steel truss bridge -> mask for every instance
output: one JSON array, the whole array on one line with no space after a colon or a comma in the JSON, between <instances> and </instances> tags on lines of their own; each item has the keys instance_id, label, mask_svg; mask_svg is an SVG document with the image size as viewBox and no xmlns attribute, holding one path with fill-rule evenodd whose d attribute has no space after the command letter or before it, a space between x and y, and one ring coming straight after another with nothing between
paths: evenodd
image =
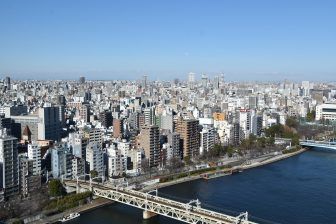
<instances>
[{"instance_id":1,"label":"steel truss bridge","mask_svg":"<svg viewBox=\"0 0 336 224\"><path fill-rule=\"evenodd\" d=\"M336 152L336 142L321 141L307 140L301 140L300 143L301 146L314 147L324 148L330 150L335 150Z\"/></svg>"},{"instance_id":2,"label":"steel truss bridge","mask_svg":"<svg viewBox=\"0 0 336 224\"><path fill-rule=\"evenodd\" d=\"M77 180L64 180L63 182L66 187L76 188L78 193L80 188L81 189L92 191L93 195L97 196L118 202L141 209L144 211L143 215L145 219L152 217L158 214L177 220L187 223L194 224L254 224L254 222L248 221L248 213L242 213L236 217L201 208L199 200L193 200L188 203L184 203L172 200L157 196L158 191L156 190L146 193L128 189L121 187L115 187L111 188L101 184L94 184L90 181L88 182ZM152 195L149 193L154 193L155 191L156 195Z\"/></svg>"}]
</instances>

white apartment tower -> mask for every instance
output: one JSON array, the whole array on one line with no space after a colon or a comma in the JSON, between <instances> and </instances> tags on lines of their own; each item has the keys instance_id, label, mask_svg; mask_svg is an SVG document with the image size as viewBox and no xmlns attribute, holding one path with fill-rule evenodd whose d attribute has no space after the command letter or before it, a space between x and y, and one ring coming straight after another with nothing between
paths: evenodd
<instances>
[{"instance_id":1,"label":"white apartment tower","mask_svg":"<svg viewBox=\"0 0 336 224\"><path fill-rule=\"evenodd\" d=\"M154 123L154 109L151 107L147 108L144 109L145 124L149 125L153 125Z\"/></svg>"},{"instance_id":2,"label":"white apartment tower","mask_svg":"<svg viewBox=\"0 0 336 224\"><path fill-rule=\"evenodd\" d=\"M105 170L104 161L104 153L99 144L100 143L95 142L91 142L87 145L86 152L86 161L89 163L90 171L92 171L94 170L98 172L98 176L105 176L104 174Z\"/></svg>"},{"instance_id":3,"label":"white apartment tower","mask_svg":"<svg viewBox=\"0 0 336 224\"><path fill-rule=\"evenodd\" d=\"M215 130L214 128L206 127L205 128L204 127L200 133L200 154L202 154L210 150L214 147L215 139Z\"/></svg>"},{"instance_id":4,"label":"white apartment tower","mask_svg":"<svg viewBox=\"0 0 336 224\"><path fill-rule=\"evenodd\" d=\"M33 160L33 175L40 175L41 171L41 148L34 142L30 144L28 144L28 159Z\"/></svg>"},{"instance_id":5,"label":"white apartment tower","mask_svg":"<svg viewBox=\"0 0 336 224\"><path fill-rule=\"evenodd\" d=\"M108 164L108 176L111 178L116 176L120 176L127 171L127 158L126 156L122 155L121 151L114 147L114 145L110 146L112 147L107 148Z\"/></svg>"}]
</instances>

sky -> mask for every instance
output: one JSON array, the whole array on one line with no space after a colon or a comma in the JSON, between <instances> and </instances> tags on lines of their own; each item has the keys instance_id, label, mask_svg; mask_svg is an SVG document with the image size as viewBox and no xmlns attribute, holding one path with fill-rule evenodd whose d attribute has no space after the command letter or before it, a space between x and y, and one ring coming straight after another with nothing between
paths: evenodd
<instances>
[{"instance_id":1,"label":"sky","mask_svg":"<svg viewBox=\"0 0 336 224\"><path fill-rule=\"evenodd\" d=\"M145 73L153 80L160 80L177 78L186 79L189 72L197 73L197 79L203 73L213 76L223 72L228 80L331 80L336 81L336 1L318 0L314 1L304 0L193 0L87 0L31 0L0 0L0 77L8 75L15 79L76 79L82 75L90 79L137 79Z\"/></svg>"}]
</instances>

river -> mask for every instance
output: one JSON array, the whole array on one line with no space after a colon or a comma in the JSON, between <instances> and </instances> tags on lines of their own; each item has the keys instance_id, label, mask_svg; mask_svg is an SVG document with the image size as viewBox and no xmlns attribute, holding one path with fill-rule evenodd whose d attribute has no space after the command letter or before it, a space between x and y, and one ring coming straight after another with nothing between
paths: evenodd
<instances>
[{"instance_id":1,"label":"river","mask_svg":"<svg viewBox=\"0 0 336 224\"><path fill-rule=\"evenodd\" d=\"M252 169L236 174L206 181L204 180L198 180L168 187L160 190L159 195L179 200L184 202L189 200L198 198L202 203L202 207L211 208L231 214L236 214L247 210L251 216L251 220L261 223L298 223L302 224L331 223L336 223L336 153L317 151L308 151L302 154L271 164L265 166ZM173 224L183 223L163 216L158 216L149 220L142 220L142 210L119 204L114 204L109 206L97 209L83 214L77 219L68 223L71 224L132 224L136 223L157 224Z\"/></svg>"}]
</instances>

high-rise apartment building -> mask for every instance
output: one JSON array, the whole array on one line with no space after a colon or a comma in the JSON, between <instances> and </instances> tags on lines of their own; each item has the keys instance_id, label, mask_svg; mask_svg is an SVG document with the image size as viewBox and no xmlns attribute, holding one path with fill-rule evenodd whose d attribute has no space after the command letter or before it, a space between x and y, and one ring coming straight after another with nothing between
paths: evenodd
<instances>
[{"instance_id":1,"label":"high-rise apartment building","mask_svg":"<svg viewBox=\"0 0 336 224\"><path fill-rule=\"evenodd\" d=\"M89 164L89 171L96 171L98 174L98 176L105 176L104 154L104 153L100 145L96 142L91 142L87 145L86 154L86 160Z\"/></svg>"},{"instance_id":2,"label":"high-rise apartment building","mask_svg":"<svg viewBox=\"0 0 336 224\"><path fill-rule=\"evenodd\" d=\"M199 143L200 145L199 138L199 121L194 119L184 119L180 118L175 121L175 131L180 134L180 136L183 141L182 140L183 148L183 157L189 156L191 158L199 154Z\"/></svg>"},{"instance_id":3,"label":"high-rise apartment building","mask_svg":"<svg viewBox=\"0 0 336 224\"><path fill-rule=\"evenodd\" d=\"M86 147L88 143L88 138L89 137L85 138L82 133L69 133L69 143L70 147L72 150L72 154L76 157L81 158L85 160L86 156Z\"/></svg>"},{"instance_id":4,"label":"high-rise apartment building","mask_svg":"<svg viewBox=\"0 0 336 224\"><path fill-rule=\"evenodd\" d=\"M123 134L123 120L121 119L113 119L113 137L116 138L122 138Z\"/></svg>"},{"instance_id":5,"label":"high-rise apartment building","mask_svg":"<svg viewBox=\"0 0 336 224\"><path fill-rule=\"evenodd\" d=\"M79 82L80 84L84 84L85 82L85 78L86 77L82 76L79 78Z\"/></svg>"},{"instance_id":6,"label":"high-rise apartment building","mask_svg":"<svg viewBox=\"0 0 336 224\"><path fill-rule=\"evenodd\" d=\"M153 125L155 122L154 109L151 107L147 108L144 109L145 124L148 125Z\"/></svg>"},{"instance_id":7,"label":"high-rise apartment building","mask_svg":"<svg viewBox=\"0 0 336 224\"><path fill-rule=\"evenodd\" d=\"M249 108L252 109L256 109L258 106L258 97L256 96L249 96Z\"/></svg>"},{"instance_id":8,"label":"high-rise apartment building","mask_svg":"<svg viewBox=\"0 0 336 224\"><path fill-rule=\"evenodd\" d=\"M262 115L253 115L252 118L252 126L251 131L252 129L252 134L254 134L256 136L260 136L262 131L263 119Z\"/></svg>"},{"instance_id":9,"label":"high-rise apartment building","mask_svg":"<svg viewBox=\"0 0 336 224\"><path fill-rule=\"evenodd\" d=\"M86 136L88 139L89 143L97 143L100 148L102 148L103 142L103 133L100 129L96 128L92 128L92 130L91 128L87 134L86 132Z\"/></svg>"},{"instance_id":10,"label":"high-rise apartment building","mask_svg":"<svg viewBox=\"0 0 336 224\"><path fill-rule=\"evenodd\" d=\"M20 156L19 159L19 189L20 193L23 197L27 197L32 192L38 190L41 186L41 176L39 175L34 175L33 172L33 165L34 161L25 156Z\"/></svg>"},{"instance_id":11,"label":"high-rise apartment building","mask_svg":"<svg viewBox=\"0 0 336 224\"><path fill-rule=\"evenodd\" d=\"M101 125L107 128L110 128L108 127L112 126L112 121L113 121L112 117L112 113L109 111L102 111L104 112L100 112L99 115L99 121L103 124Z\"/></svg>"},{"instance_id":12,"label":"high-rise apartment building","mask_svg":"<svg viewBox=\"0 0 336 224\"><path fill-rule=\"evenodd\" d=\"M28 144L28 159L32 160L33 161L32 164L33 165L32 172L33 175L40 175L41 173L41 148L34 142L30 144Z\"/></svg>"},{"instance_id":13,"label":"high-rise apartment building","mask_svg":"<svg viewBox=\"0 0 336 224\"><path fill-rule=\"evenodd\" d=\"M152 125L144 125L141 129L139 141L140 141L140 147L144 149L145 156L148 160L149 164L150 167L157 166L159 162L160 143L160 139L159 130L158 126Z\"/></svg>"},{"instance_id":14,"label":"high-rise apartment building","mask_svg":"<svg viewBox=\"0 0 336 224\"><path fill-rule=\"evenodd\" d=\"M200 154L202 154L205 152L207 152L213 148L215 143L215 129L211 127L204 127L200 133Z\"/></svg>"},{"instance_id":15,"label":"high-rise apartment building","mask_svg":"<svg viewBox=\"0 0 336 224\"><path fill-rule=\"evenodd\" d=\"M176 132L172 132L174 133L169 133L167 137L168 144L171 146L172 154L172 156L176 158L180 158L180 159L182 158L181 143L180 145L181 140L180 138L180 134Z\"/></svg>"},{"instance_id":16,"label":"high-rise apartment building","mask_svg":"<svg viewBox=\"0 0 336 224\"><path fill-rule=\"evenodd\" d=\"M66 146L67 145L58 145L51 149L51 166L52 174L54 178L67 178L72 176L72 155L70 151Z\"/></svg>"},{"instance_id":17,"label":"high-rise apartment building","mask_svg":"<svg viewBox=\"0 0 336 224\"><path fill-rule=\"evenodd\" d=\"M71 161L72 163L72 178L80 177L84 175L85 173L85 160L83 158L79 158L74 156Z\"/></svg>"},{"instance_id":18,"label":"high-rise apartment building","mask_svg":"<svg viewBox=\"0 0 336 224\"><path fill-rule=\"evenodd\" d=\"M160 128L164 130L170 130L168 131L173 132L173 115L168 114L164 114L160 116Z\"/></svg>"},{"instance_id":19,"label":"high-rise apartment building","mask_svg":"<svg viewBox=\"0 0 336 224\"><path fill-rule=\"evenodd\" d=\"M208 78L206 74L202 74L201 79L203 89L204 88L206 88L208 84Z\"/></svg>"},{"instance_id":20,"label":"high-rise apartment building","mask_svg":"<svg viewBox=\"0 0 336 224\"><path fill-rule=\"evenodd\" d=\"M8 76L4 78L6 79L5 80L4 83L7 88L7 90L10 90L11 88L11 80L9 76Z\"/></svg>"},{"instance_id":21,"label":"high-rise apartment building","mask_svg":"<svg viewBox=\"0 0 336 224\"><path fill-rule=\"evenodd\" d=\"M193 89L195 84L195 74L193 73L189 73L188 76L188 87L191 89Z\"/></svg>"},{"instance_id":22,"label":"high-rise apartment building","mask_svg":"<svg viewBox=\"0 0 336 224\"><path fill-rule=\"evenodd\" d=\"M242 138L248 138L250 133L251 133L251 114L250 110L245 110L241 109L239 112L239 124L241 129L243 133Z\"/></svg>"},{"instance_id":23,"label":"high-rise apartment building","mask_svg":"<svg viewBox=\"0 0 336 224\"><path fill-rule=\"evenodd\" d=\"M18 154L18 150L17 145L18 141L17 138L7 135L7 129L0 129L0 187L4 192L6 197L16 195L19 191L19 173Z\"/></svg>"},{"instance_id":24,"label":"high-rise apartment building","mask_svg":"<svg viewBox=\"0 0 336 224\"><path fill-rule=\"evenodd\" d=\"M115 147L112 145L111 147L107 148L107 164L108 176L111 178L116 176L120 176L127 171L127 156L124 156L119 149Z\"/></svg>"},{"instance_id":25,"label":"high-rise apartment building","mask_svg":"<svg viewBox=\"0 0 336 224\"><path fill-rule=\"evenodd\" d=\"M86 104L84 104L80 106L79 111L79 115L82 120L87 123L88 122L90 122L90 106Z\"/></svg>"}]
</instances>

